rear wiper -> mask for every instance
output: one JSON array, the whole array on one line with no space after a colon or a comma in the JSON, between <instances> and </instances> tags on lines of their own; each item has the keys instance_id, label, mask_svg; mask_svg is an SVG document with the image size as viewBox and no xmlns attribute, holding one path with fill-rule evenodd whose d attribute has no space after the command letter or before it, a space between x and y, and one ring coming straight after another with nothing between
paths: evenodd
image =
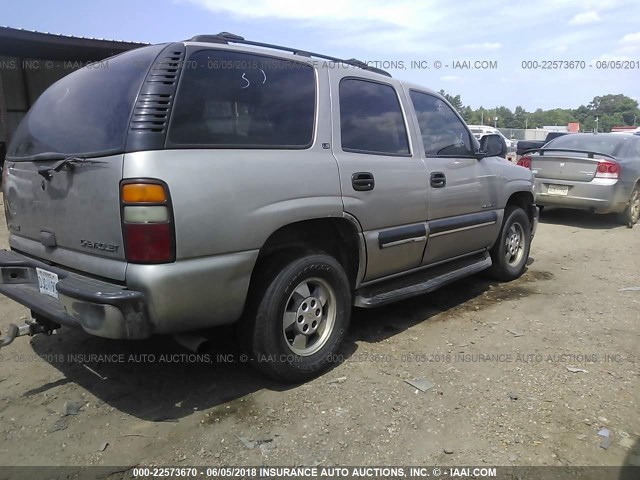
<instances>
[{"instance_id":1,"label":"rear wiper","mask_svg":"<svg viewBox=\"0 0 640 480\"><path fill-rule=\"evenodd\" d=\"M65 168L82 165L100 163L105 163L100 161L88 160L84 158L73 156L69 156L57 162L50 167L46 167L38 169L37 173L43 177L47 180L51 180L53 172L59 172Z\"/></svg>"}]
</instances>

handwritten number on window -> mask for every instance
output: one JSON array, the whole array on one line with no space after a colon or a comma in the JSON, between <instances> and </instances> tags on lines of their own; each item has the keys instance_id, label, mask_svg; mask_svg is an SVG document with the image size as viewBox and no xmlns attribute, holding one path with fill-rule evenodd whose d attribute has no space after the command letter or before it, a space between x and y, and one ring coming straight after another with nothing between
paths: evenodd
<instances>
[{"instance_id":1,"label":"handwritten number on window","mask_svg":"<svg viewBox=\"0 0 640 480\"><path fill-rule=\"evenodd\" d=\"M245 82L246 80L246 85L242 86L241 89L244 89L249 87L250 85L250 81L245 77L246 73L243 73L241 77Z\"/></svg>"}]
</instances>

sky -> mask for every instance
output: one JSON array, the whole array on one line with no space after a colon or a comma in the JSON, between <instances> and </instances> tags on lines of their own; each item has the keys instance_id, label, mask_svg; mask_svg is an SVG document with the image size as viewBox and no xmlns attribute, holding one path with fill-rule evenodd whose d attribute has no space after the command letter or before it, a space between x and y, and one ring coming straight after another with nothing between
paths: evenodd
<instances>
[{"instance_id":1,"label":"sky","mask_svg":"<svg viewBox=\"0 0 640 480\"><path fill-rule=\"evenodd\" d=\"M640 0L394 0L243 0L112 0L108 1L64 0L47 2L40 0L0 0L0 25L60 34L156 43L186 39L198 34L228 31L252 40L288 46L343 58L357 58L385 68L395 77L461 96L463 103L473 107L522 106L527 109L574 108L590 102L595 96L622 93L640 101ZM601 68L603 59L627 61L627 69ZM574 69L567 63L553 65L550 61L574 61Z\"/></svg>"}]
</instances>

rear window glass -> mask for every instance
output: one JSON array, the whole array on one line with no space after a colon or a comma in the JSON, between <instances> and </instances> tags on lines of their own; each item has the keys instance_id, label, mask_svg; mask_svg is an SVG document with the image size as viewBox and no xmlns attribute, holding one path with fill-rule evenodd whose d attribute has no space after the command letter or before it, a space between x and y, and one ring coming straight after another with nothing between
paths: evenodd
<instances>
[{"instance_id":1,"label":"rear window glass","mask_svg":"<svg viewBox=\"0 0 640 480\"><path fill-rule=\"evenodd\" d=\"M170 124L168 146L206 146L224 148L303 148L312 145L315 105L315 75L313 67L307 64L257 55L210 49L195 52L189 59L183 72Z\"/></svg>"},{"instance_id":2,"label":"rear window glass","mask_svg":"<svg viewBox=\"0 0 640 480\"><path fill-rule=\"evenodd\" d=\"M156 45L130 51L73 72L52 85L39 97L17 129L7 155L15 160L26 159L39 155L50 157L73 155L86 156L119 152L123 150L132 109L144 78L152 62L165 45Z\"/></svg>"},{"instance_id":3,"label":"rear window glass","mask_svg":"<svg viewBox=\"0 0 640 480\"><path fill-rule=\"evenodd\" d=\"M544 147L546 149L557 148L582 150L610 155L614 155L618 147L625 140L614 135L598 134L568 134L556 138L547 143Z\"/></svg>"}]
</instances>

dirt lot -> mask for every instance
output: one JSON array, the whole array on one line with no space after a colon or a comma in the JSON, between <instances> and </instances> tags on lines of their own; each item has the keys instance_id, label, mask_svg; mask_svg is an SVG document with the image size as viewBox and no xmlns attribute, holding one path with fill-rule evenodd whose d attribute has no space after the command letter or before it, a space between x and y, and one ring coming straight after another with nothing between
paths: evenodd
<instances>
[{"instance_id":1,"label":"dirt lot","mask_svg":"<svg viewBox=\"0 0 640 480\"><path fill-rule=\"evenodd\" d=\"M640 291L620 289L640 286L640 226L632 230L618 226L612 218L561 210L545 211L532 251L533 261L523 278L508 284L494 284L478 276L452 285L441 291L375 311L355 310L350 336L343 351L344 361L320 378L303 385L287 387L264 380L240 361L228 329L213 330L213 350L198 361L189 361L188 353L168 337L128 343L95 338L77 331L61 330L58 335L21 338L0 353L0 465L219 465L598 465L640 464ZM28 310L0 296L0 329L28 317ZM434 386L422 393L404 380L425 379ZM611 445L605 450L597 433L604 426L611 432ZM1 247L7 246L6 233L2 228ZM567 367L587 370L573 373Z\"/></svg>"}]
</instances>

